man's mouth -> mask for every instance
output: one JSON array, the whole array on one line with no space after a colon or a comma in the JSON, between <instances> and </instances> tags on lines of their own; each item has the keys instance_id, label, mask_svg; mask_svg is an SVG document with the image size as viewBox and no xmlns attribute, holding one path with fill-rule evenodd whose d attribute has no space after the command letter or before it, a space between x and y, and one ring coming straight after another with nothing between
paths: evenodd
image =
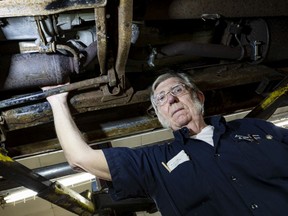
<instances>
[{"instance_id":1,"label":"man's mouth","mask_svg":"<svg viewBox=\"0 0 288 216\"><path fill-rule=\"evenodd\" d=\"M182 108L178 108L173 111L171 116L173 117L176 113L184 109Z\"/></svg>"}]
</instances>

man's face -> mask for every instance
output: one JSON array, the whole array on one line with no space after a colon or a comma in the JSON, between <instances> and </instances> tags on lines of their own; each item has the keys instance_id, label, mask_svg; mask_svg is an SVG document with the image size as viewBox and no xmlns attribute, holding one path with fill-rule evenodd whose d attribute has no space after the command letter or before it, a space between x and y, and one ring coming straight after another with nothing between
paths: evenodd
<instances>
[{"instance_id":1,"label":"man's face","mask_svg":"<svg viewBox=\"0 0 288 216\"><path fill-rule=\"evenodd\" d=\"M177 84L182 84L178 78L169 78L158 85L154 92L154 96L165 93L167 100L164 104L158 105L157 106L159 114L167 121L168 121L170 126L174 131L188 125L194 120L197 125L197 121L202 118L202 113L200 108L199 110L199 102L202 104L204 101L204 96L202 95L201 101L197 100L198 101L193 101L191 93L190 94L191 90L186 87L184 91L178 96L174 96L170 93L166 94L166 93L171 91Z\"/></svg>"}]
</instances>

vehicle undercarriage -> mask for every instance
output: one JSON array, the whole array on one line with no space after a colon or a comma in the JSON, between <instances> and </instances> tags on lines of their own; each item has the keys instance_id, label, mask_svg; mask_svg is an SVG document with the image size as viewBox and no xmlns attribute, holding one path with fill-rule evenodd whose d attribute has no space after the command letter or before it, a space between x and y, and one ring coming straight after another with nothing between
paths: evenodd
<instances>
[{"instance_id":1,"label":"vehicle undercarriage","mask_svg":"<svg viewBox=\"0 0 288 216\"><path fill-rule=\"evenodd\" d=\"M111 0L76 0L72 1L62 0L29 1L11 0L2 0L0 4L0 62L1 67L0 78L0 138L3 156L16 159L60 150L54 129L51 109L45 97L68 90L72 114L77 124L90 144L99 149L98 143L108 143L112 139L162 128L150 104L150 87L155 78L161 74L171 71L189 73L205 95L205 116L225 115L242 111L252 110L248 117L256 117L266 119L279 107L287 105L286 94L287 90L288 58L288 4L285 0L271 1L250 0L243 2L204 0L206 1L190 0ZM12 177L1 173L1 191L15 187L10 181ZM40 87L67 84L48 91L42 91ZM8 166L4 159L3 166Z\"/></svg>"}]
</instances>

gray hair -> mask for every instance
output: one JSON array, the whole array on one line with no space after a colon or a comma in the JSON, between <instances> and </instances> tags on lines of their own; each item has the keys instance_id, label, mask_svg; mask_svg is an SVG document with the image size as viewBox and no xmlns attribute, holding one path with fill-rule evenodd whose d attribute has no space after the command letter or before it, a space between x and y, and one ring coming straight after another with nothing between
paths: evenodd
<instances>
[{"instance_id":1,"label":"gray hair","mask_svg":"<svg viewBox=\"0 0 288 216\"><path fill-rule=\"evenodd\" d=\"M150 99L153 107L159 120L163 127L168 128L170 127L170 124L159 112L156 104L154 98L155 89L157 88L160 83L170 78L175 78L179 79L179 81L187 86L187 87L192 90L190 91L192 98L195 103L196 109L203 114L204 114L204 107L199 100L197 96L197 92L200 92L199 88L196 85L193 80L191 76L185 73L181 73L169 72L159 76L154 82L152 86L151 91Z\"/></svg>"}]
</instances>

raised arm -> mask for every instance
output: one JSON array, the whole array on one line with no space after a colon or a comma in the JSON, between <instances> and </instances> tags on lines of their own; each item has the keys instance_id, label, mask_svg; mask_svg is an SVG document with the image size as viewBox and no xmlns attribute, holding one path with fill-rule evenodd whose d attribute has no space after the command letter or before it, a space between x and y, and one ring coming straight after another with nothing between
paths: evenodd
<instances>
[{"instance_id":1,"label":"raised arm","mask_svg":"<svg viewBox=\"0 0 288 216\"><path fill-rule=\"evenodd\" d=\"M61 146L64 152L66 158L71 167L75 169L80 169L90 173L102 179L111 180L111 176L109 170L107 162L102 150L94 150L87 144L83 138L81 133L75 123L72 117L68 106L67 99L67 93L63 93L47 97L47 99L51 106L54 118L54 122L57 135Z\"/></svg>"}]
</instances>

